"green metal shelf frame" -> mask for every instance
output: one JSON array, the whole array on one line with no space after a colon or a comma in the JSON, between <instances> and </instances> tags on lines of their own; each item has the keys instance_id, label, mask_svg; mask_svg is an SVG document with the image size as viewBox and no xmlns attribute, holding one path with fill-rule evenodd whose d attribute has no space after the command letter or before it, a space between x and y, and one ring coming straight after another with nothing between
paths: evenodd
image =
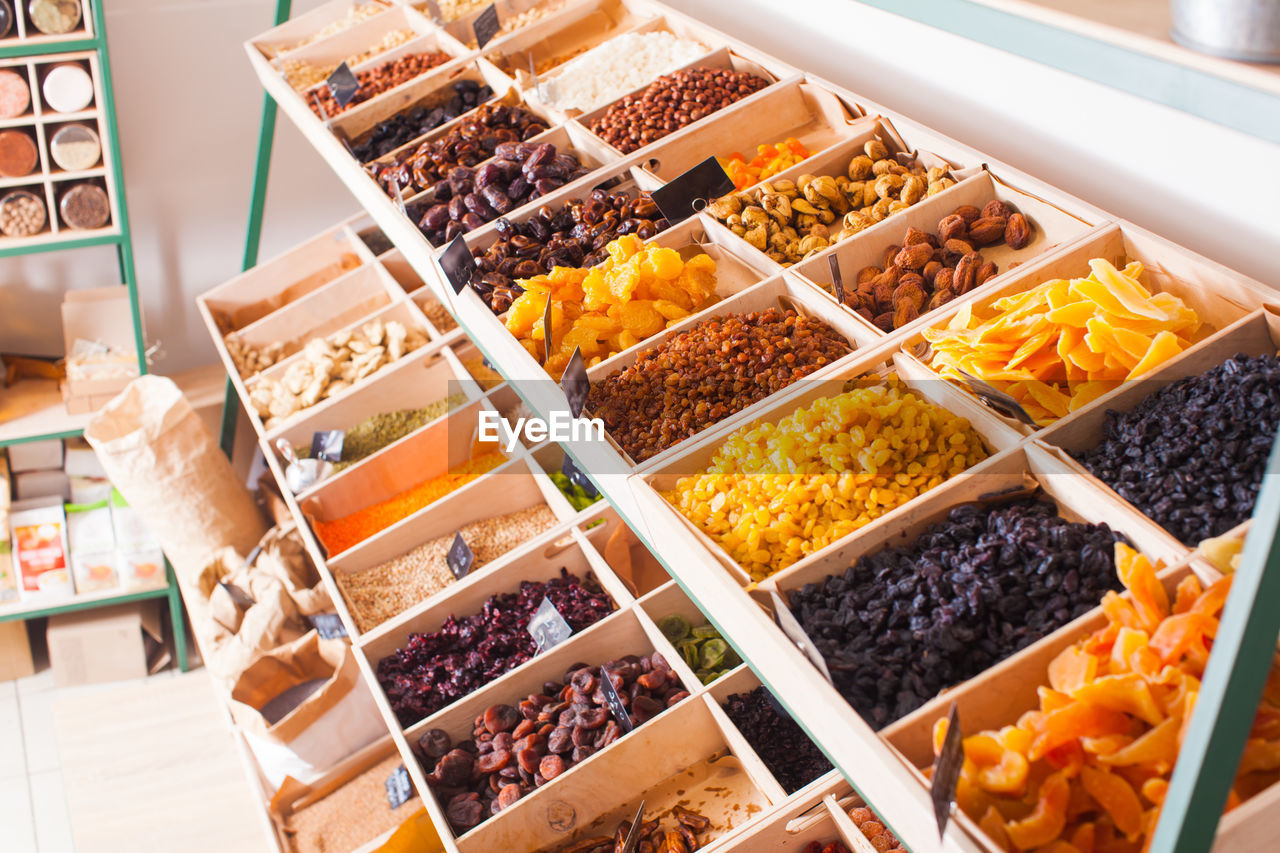
<instances>
[{"instance_id":1,"label":"green metal shelf frame","mask_svg":"<svg viewBox=\"0 0 1280 853\"><path fill-rule=\"evenodd\" d=\"M1150 853L1209 853L1275 650L1275 639L1280 630L1280 608L1267 605L1280 597L1280 439L1277 435L1261 493L1256 504L1252 528L1196 706L1210 712L1195 715L1183 745ZM961 0L901 4L888 0L860 1L1080 74L1077 69L1030 52L1031 33L1054 28ZM264 100L243 268L248 270L257 260L277 109L269 93ZM971 25L951 16L974 12L1016 19L1019 39L1003 39L999 45L989 38L977 38ZM597 489L688 595L688 591L658 546L646 536L646 527L633 523L597 482ZM229 457L234 446L239 400L229 379L222 423L221 445ZM1253 120L1230 122L1219 116L1184 107L1185 111L1280 142L1280 130L1257 127ZM459 323L480 351L502 373L501 365L490 357L480 336L474 336L460 319ZM288 19L291 0L276 0L275 26ZM1122 89L1157 101L1144 87L1119 85ZM1162 62L1117 48L1134 62ZM526 405L532 406L517 383L502 375ZM751 667L764 685L778 694L764 672ZM1237 85L1201 74L1213 87ZM946 19L921 11L926 8L947 11ZM1064 34L1095 46L1097 42L1074 34ZM822 739L806 729L806 733L821 748ZM777 695L785 706L797 698ZM717 631L722 627L703 609ZM561 448L577 463L567 444ZM1112 73L1125 66L1110 65ZM1206 814L1218 816L1207 820L1199 817ZM1099 80L1115 87L1116 81Z\"/></svg>"},{"instance_id":2,"label":"green metal shelf frame","mask_svg":"<svg viewBox=\"0 0 1280 853\"><path fill-rule=\"evenodd\" d=\"M116 199L116 234L66 239L6 248L0 244L0 258L96 246L115 246L122 280L128 291L132 316L135 345L140 374L148 372L142 313L138 291L117 118L114 88L105 23L104 0L86 0L91 8L94 33L93 37L32 44L17 44L0 47L0 58L42 57L81 51L97 52L103 104L99 105L100 121L104 124L112 155L110 165ZM0 622L16 619L30 619L104 606L162 597L167 598L176 656L181 672L190 668L184 611L180 593L171 565L166 561L167 588L79 602L71 600L63 604L10 616L0 615ZM84 430L76 428L19 437L0 443L0 447L45 439L64 439L81 436Z\"/></svg>"}]
</instances>

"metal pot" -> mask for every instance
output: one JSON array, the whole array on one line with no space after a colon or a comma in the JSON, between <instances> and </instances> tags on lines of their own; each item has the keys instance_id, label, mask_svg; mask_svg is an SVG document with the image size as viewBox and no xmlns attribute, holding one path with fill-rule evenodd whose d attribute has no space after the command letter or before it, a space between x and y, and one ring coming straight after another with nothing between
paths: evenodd
<instances>
[{"instance_id":1,"label":"metal pot","mask_svg":"<svg viewBox=\"0 0 1280 853\"><path fill-rule=\"evenodd\" d=\"M1171 0L1173 24L1171 35L1175 41L1200 52L1231 59L1258 62L1280 62L1280 0Z\"/></svg>"}]
</instances>

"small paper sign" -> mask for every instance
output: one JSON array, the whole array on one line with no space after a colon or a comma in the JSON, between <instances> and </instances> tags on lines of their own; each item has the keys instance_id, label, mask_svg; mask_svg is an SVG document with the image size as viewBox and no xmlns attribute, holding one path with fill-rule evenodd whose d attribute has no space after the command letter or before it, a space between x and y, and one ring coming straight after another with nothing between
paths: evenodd
<instances>
[{"instance_id":1,"label":"small paper sign","mask_svg":"<svg viewBox=\"0 0 1280 853\"><path fill-rule=\"evenodd\" d=\"M799 622L776 591L770 589L770 595L775 621L783 632L792 642L810 661L829 684L833 681L822 654L816 648Z\"/></svg>"},{"instance_id":2,"label":"small paper sign","mask_svg":"<svg viewBox=\"0 0 1280 853\"><path fill-rule=\"evenodd\" d=\"M348 636L348 632L336 613L309 614L308 619L322 639L338 639Z\"/></svg>"},{"instance_id":3,"label":"small paper sign","mask_svg":"<svg viewBox=\"0 0 1280 853\"><path fill-rule=\"evenodd\" d=\"M561 471L571 483L580 487L590 496L594 498L599 496L599 491L587 475L581 471L571 457L566 453L562 459Z\"/></svg>"},{"instance_id":4,"label":"small paper sign","mask_svg":"<svg viewBox=\"0 0 1280 853\"><path fill-rule=\"evenodd\" d=\"M348 64L344 61L325 81L334 99L340 107L345 108L353 99L359 90L360 85L355 75L351 70Z\"/></svg>"},{"instance_id":5,"label":"small paper sign","mask_svg":"<svg viewBox=\"0 0 1280 853\"><path fill-rule=\"evenodd\" d=\"M438 261L446 278L450 283L456 295L460 293L469 284L476 269L474 258L463 236L459 235L444 251Z\"/></svg>"},{"instance_id":6,"label":"small paper sign","mask_svg":"<svg viewBox=\"0 0 1280 853\"><path fill-rule=\"evenodd\" d=\"M226 582L220 582L220 585L228 594L237 608L244 610L250 608L257 602L240 587L234 584Z\"/></svg>"},{"instance_id":7,"label":"small paper sign","mask_svg":"<svg viewBox=\"0 0 1280 853\"><path fill-rule=\"evenodd\" d=\"M602 669L600 683L602 693L611 713L625 734L631 732L634 728L634 724L613 683L607 672Z\"/></svg>"},{"instance_id":8,"label":"small paper sign","mask_svg":"<svg viewBox=\"0 0 1280 853\"><path fill-rule=\"evenodd\" d=\"M539 607L529 622L527 630L534 639L537 653L542 653L567 639L572 633L572 629L564 619L549 598L544 597Z\"/></svg>"},{"instance_id":9,"label":"small paper sign","mask_svg":"<svg viewBox=\"0 0 1280 853\"><path fill-rule=\"evenodd\" d=\"M552 310L553 302L549 293L547 299L544 310L543 322L544 342L544 363L551 360L553 352L553 333Z\"/></svg>"},{"instance_id":10,"label":"small paper sign","mask_svg":"<svg viewBox=\"0 0 1280 853\"><path fill-rule=\"evenodd\" d=\"M949 818L959 776L963 765L964 757L957 704L953 701L950 708L947 731L940 753L934 764L931 785L931 795L940 838L944 834Z\"/></svg>"},{"instance_id":11,"label":"small paper sign","mask_svg":"<svg viewBox=\"0 0 1280 853\"><path fill-rule=\"evenodd\" d=\"M475 554L458 531L446 556L448 567L456 579L461 580L469 573L475 561Z\"/></svg>"},{"instance_id":12,"label":"small paper sign","mask_svg":"<svg viewBox=\"0 0 1280 853\"><path fill-rule=\"evenodd\" d=\"M734 190L735 186L732 179L725 171L713 155L660 188L652 191L650 195L662 214L671 224L675 224L700 211L709 202Z\"/></svg>"},{"instance_id":13,"label":"small paper sign","mask_svg":"<svg viewBox=\"0 0 1280 853\"><path fill-rule=\"evenodd\" d=\"M479 15L473 22L473 31L479 48L484 48L499 32L501 28L496 4L491 4L483 11Z\"/></svg>"},{"instance_id":14,"label":"small paper sign","mask_svg":"<svg viewBox=\"0 0 1280 853\"><path fill-rule=\"evenodd\" d=\"M323 430L313 432L310 455L312 459L336 463L341 461L345 432L340 430Z\"/></svg>"},{"instance_id":15,"label":"small paper sign","mask_svg":"<svg viewBox=\"0 0 1280 853\"><path fill-rule=\"evenodd\" d=\"M833 294L839 303L844 304L844 288L842 274L837 256L833 254L828 256L828 262L833 288Z\"/></svg>"},{"instance_id":16,"label":"small paper sign","mask_svg":"<svg viewBox=\"0 0 1280 853\"><path fill-rule=\"evenodd\" d=\"M575 348L562 375L560 385L566 396L570 414L575 419L580 417L585 406L590 387L584 360L579 348Z\"/></svg>"},{"instance_id":17,"label":"small paper sign","mask_svg":"<svg viewBox=\"0 0 1280 853\"><path fill-rule=\"evenodd\" d=\"M405 804L413 795L413 789L410 777L404 765L400 765L384 783L388 803L393 810Z\"/></svg>"}]
</instances>

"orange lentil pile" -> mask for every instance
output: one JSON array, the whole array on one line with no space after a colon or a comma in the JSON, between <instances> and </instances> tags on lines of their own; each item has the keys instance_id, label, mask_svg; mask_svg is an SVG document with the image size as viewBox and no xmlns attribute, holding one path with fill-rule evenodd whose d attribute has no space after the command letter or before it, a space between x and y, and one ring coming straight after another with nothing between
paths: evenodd
<instances>
[{"instance_id":1,"label":"orange lentil pile","mask_svg":"<svg viewBox=\"0 0 1280 853\"><path fill-rule=\"evenodd\" d=\"M313 527L317 536L331 556L341 553L433 502L472 481L506 461L502 454L496 451L488 451L434 478L425 481L387 499L332 521L314 521Z\"/></svg>"}]
</instances>

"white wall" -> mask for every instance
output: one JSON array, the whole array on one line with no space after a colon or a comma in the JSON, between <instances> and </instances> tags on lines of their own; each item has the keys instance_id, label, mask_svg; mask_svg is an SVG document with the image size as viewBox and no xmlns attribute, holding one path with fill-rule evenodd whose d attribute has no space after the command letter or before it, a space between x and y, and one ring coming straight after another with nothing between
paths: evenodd
<instances>
[{"instance_id":1,"label":"white wall","mask_svg":"<svg viewBox=\"0 0 1280 853\"><path fill-rule=\"evenodd\" d=\"M848 0L673 0L672 4L797 65L852 89L1261 280L1280 286L1274 258L1280 245L1280 147ZM149 337L162 339L168 356L156 369L168 372L208 363L213 352L194 308L193 297L235 274L240 268L262 94L240 47L243 40L269 26L274 3L266 0L111 0L106 7L140 287L143 291ZM84 286L114 283L117 275L111 250L89 249L0 262L0 349L58 353L58 281ZM286 120L279 125L261 257L269 257L355 211L354 202ZM295 14L316 6L315 0L297 0Z\"/></svg>"}]
</instances>

